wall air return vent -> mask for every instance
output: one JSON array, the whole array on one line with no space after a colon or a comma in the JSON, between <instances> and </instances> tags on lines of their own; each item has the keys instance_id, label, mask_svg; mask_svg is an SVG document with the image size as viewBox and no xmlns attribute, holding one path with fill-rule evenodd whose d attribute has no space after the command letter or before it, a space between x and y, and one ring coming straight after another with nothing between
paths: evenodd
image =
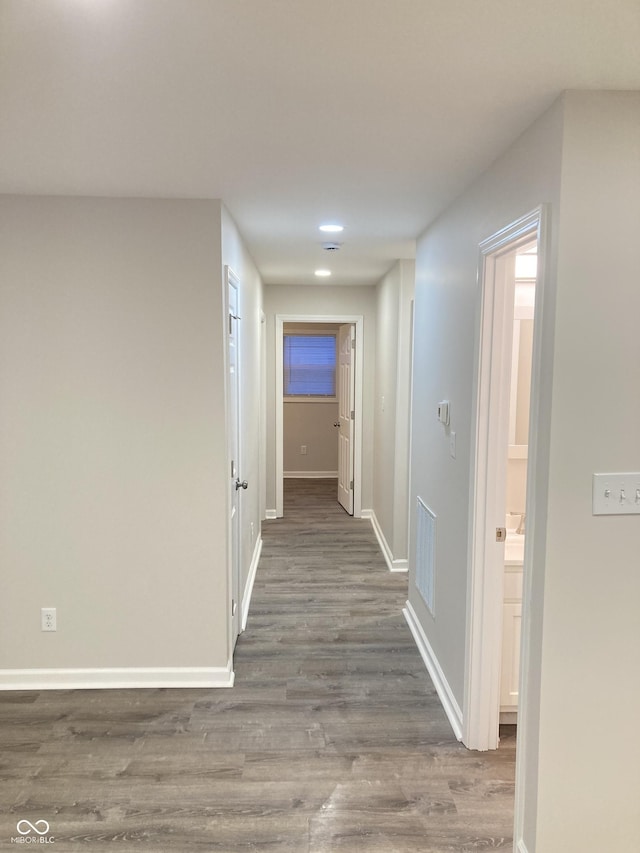
<instances>
[{"instance_id":1,"label":"wall air return vent","mask_svg":"<svg viewBox=\"0 0 640 853\"><path fill-rule=\"evenodd\" d=\"M436 516L426 505L419 496L417 502L417 515L416 572L416 585L431 614L435 617L434 606L435 551L435 538Z\"/></svg>"}]
</instances>

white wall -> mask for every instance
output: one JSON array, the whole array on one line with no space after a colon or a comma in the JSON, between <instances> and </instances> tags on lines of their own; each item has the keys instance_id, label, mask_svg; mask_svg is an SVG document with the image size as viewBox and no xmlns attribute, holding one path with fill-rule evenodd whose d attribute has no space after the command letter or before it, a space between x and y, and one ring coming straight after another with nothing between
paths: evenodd
<instances>
[{"instance_id":1,"label":"white wall","mask_svg":"<svg viewBox=\"0 0 640 853\"><path fill-rule=\"evenodd\" d=\"M640 471L640 360L638 262L638 230L640 222L640 93L571 93L566 97L552 401L550 416L549 498L543 589L537 589L536 608L544 594L540 705L538 799L536 822L538 851L570 853L637 849L640 832L639 747L633 724L640 702L638 618L640 595L640 517L593 517L591 509L591 479L593 472Z\"/></svg>"},{"instance_id":2,"label":"white wall","mask_svg":"<svg viewBox=\"0 0 640 853\"><path fill-rule=\"evenodd\" d=\"M418 495L437 516L435 599L436 619L432 617L417 590L411 573L409 599L418 616L459 705L463 706L466 647L466 611L467 605L469 496L471 484L472 414L476 351L478 344L479 290L477 280L480 242L545 201L552 205L552 222L557 228L556 216L559 193L560 148L562 129L562 106L557 103L494 166L433 224L418 242L416 264L415 324L412 425L411 512L413 520ZM457 431L456 459L450 457L448 433L436 418L437 401L450 400L451 429ZM410 565L415 565L415 530L411 542Z\"/></svg>"},{"instance_id":3,"label":"white wall","mask_svg":"<svg viewBox=\"0 0 640 853\"><path fill-rule=\"evenodd\" d=\"M534 529L528 527L532 551L529 607L524 628L529 644L518 747L519 834L528 853L594 853L606 849L632 850L637 845L638 749L632 726L615 729L640 702L640 683L637 672L640 527L638 517L598 518L591 515L591 477L594 471L639 470L640 396L633 391L640 364L637 324L640 308L635 245L640 214L640 95L570 92L556 103L424 234L418 245L413 419L412 502L420 494L439 516L436 561L436 619L430 617L410 577L410 598L456 698L462 704L464 685L466 598L469 547L468 518L472 442L471 425L478 324L478 243L543 202L548 205L550 236L544 306L537 318L542 333L540 407L528 444L536 453ZM452 427L457 433L457 459L448 456L448 438L434 416L437 399L450 399Z\"/></svg>"},{"instance_id":4,"label":"white wall","mask_svg":"<svg viewBox=\"0 0 640 853\"><path fill-rule=\"evenodd\" d=\"M397 262L377 286L377 315L374 438L374 498L373 507L380 530L387 544L394 563L405 565L408 555L408 509L409 431L411 354L411 303L414 289L415 265L413 261L403 260Z\"/></svg>"},{"instance_id":5,"label":"white wall","mask_svg":"<svg viewBox=\"0 0 640 853\"><path fill-rule=\"evenodd\" d=\"M226 452L224 406L220 233L219 202L72 198L2 197L0 201L0 553L3 592L0 602L0 669L127 667L227 667L228 656L227 625L228 586L225 541ZM40 632L40 607L57 606L58 632Z\"/></svg>"},{"instance_id":6,"label":"white wall","mask_svg":"<svg viewBox=\"0 0 640 853\"><path fill-rule=\"evenodd\" d=\"M376 305L376 292L373 286L346 287L326 286L288 286L266 285L264 289L264 307L267 329L267 496L266 501L268 510L276 510L275 454L275 315L303 316L307 315L342 316L363 315L364 360L363 397L362 508L371 508L373 499L373 408L375 369Z\"/></svg>"},{"instance_id":7,"label":"white wall","mask_svg":"<svg viewBox=\"0 0 640 853\"><path fill-rule=\"evenodd\" d=\"M283 412L283 437L284 443L283 462L285 475L297 473L324 473L330 476L335 476L338 468L338 432L334 425L338 418L338 402L308 401L295 402L285 400ZM306 455L301 453L301 446L306 446Z\"/></svg>"}]
</instances>

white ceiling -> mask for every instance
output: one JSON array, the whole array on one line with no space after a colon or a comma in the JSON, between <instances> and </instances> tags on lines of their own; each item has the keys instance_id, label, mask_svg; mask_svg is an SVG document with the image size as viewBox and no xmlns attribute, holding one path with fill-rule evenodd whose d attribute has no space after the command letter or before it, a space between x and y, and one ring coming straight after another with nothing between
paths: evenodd
<instances>
[{"instance_id":1,"label":"white ceiling","mask_svg":"<svg viewBox=\"0 0 640 853\"><path fill-rule=\"evenodd\" d=\"M640 0L277 0L0 0L0 192L223 199L242 231L266 283L315 284L314 268L329 265L333 284L375 283L398 257L413 257L416 236L469 182L507 147L565 89L640 89ZM345 223L341 252L324 253L318 224L332 218Z\"/></svg>"}]
</instances>

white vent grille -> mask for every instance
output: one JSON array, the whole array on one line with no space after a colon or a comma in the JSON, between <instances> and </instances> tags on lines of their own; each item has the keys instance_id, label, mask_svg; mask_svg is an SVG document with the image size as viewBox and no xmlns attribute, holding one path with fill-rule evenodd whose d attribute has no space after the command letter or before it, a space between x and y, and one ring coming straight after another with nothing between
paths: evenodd
<instances>
[{"instance_id":1,"label":"white vent grille","mask_svg":"<svg viewBox=\"0 0 640 853\"><path fill-rule=\"evenodd\" d=\"M434 616L434 571L435 549L435 528L436 516L418 496L417 503L417 534L416 557L416 585L430 612Z\"/></svg>"}]
</instances>

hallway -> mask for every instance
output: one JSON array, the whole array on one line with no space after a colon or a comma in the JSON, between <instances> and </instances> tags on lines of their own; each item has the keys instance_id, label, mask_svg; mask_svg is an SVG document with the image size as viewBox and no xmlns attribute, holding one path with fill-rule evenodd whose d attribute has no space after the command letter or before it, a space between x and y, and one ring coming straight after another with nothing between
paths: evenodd
<instances>
[{"instance_id":1,"label":"hallway","mask_svg":"<svg viewBox=\"0 0 640 853\"><path fill-rule=\"evenodd\" d=\"M382 853L469 851L490 848L511 850L515 740L507 735L498 753L470 753L455 740L401 612L407 593L407 575L389 573L368 520L351 519L337 503L335 481L285 480L285 518L263 525L264 545L246 633L241 636L236 652L236 688L254 693L237 711L246 718L245 749L251 743L256 752L246 756L243 778L266 783L260 819L246 823L246 840L270 849L300 851L378 851Z\"/></svg>"},{"instance_id":2,"label":"hallway","mask_svg":"<svg viewBox=\"0 0 640 853\"><path fill-rule=\"evenodd\" d=\"M335 501L335 481L286 481L284 519L264 523L264 546L247 627L236 648L235 687L230 690L125 690L0 693L0 849L8 849L18 821L48 821L58 853L83 850L138 851L289 851L293 853L357 853L452 853L490 849L511 850L514 764L513 738L507 738L498 753L470 753L455 740L401 613L406 596L406 575L388 573L369 522L348 517Z\"/></svg>"}]
</instances>

